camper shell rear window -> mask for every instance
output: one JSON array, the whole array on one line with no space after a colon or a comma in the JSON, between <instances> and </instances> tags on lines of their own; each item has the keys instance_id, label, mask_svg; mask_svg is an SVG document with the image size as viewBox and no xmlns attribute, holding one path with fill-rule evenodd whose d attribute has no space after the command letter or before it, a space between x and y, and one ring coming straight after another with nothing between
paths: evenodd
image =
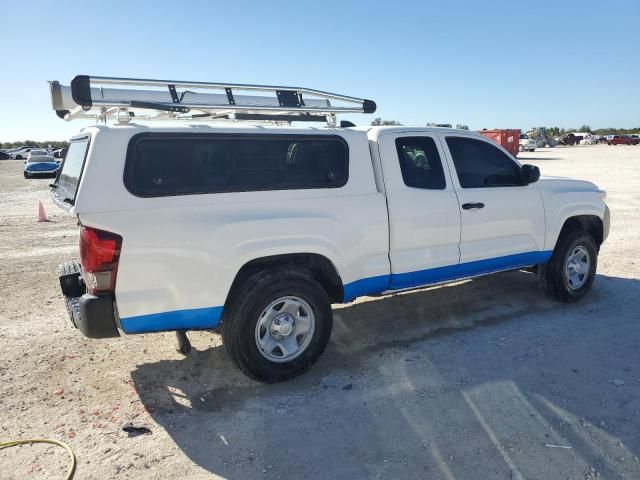
<instances>
[{"instance_id":1,"label":"camper shell rear window","mask_svg":"<svg viewBox=\"0 0 640 480\"><path fill-rule=\"evenodd\" d=\"M296 189L315 189L338 188L344 186L348 181L349 158L348 145L342 137L331 135L227 134L141 133L131 138L128 148L124 176L125 187L133 194L141 197Z\"/></svg>"},{"instance_id":2,"label":"camper shell rear window","mask_svg":"<svg viewBox=\"0 0 640 480\"><path fill-rule=\"evenodd\" d=\"M60 201L72 205L75 203L75 199L80 180L84 167L90 140L89 136L82 137L71 139L68 151L55 182L54 195Z\"/></svg>"}]
</instances>

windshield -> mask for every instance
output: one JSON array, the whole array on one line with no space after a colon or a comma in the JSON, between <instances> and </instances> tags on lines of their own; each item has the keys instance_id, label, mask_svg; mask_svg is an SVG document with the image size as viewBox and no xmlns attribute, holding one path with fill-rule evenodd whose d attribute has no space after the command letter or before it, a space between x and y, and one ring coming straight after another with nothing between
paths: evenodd
<instances>
[{"instance_id":1,"label":"windshield","mask_svg":"<svg viewBox=\"0 0 640 480\"><path fill-rule=\"evenodd\" d=\"M37 156L48 155L48 152L44 150L34 150L36 149L32 150L31 149L30 154L33 156Z\"/></svg>"},{"instance_id":2,"label":"windshield","mask_svg":"<svg viewBox=\"0 0 640 480\"><path fill-rule=\"evenodd\" d=\"M63 201L66 200L73 202L78 186L89 141L88 137L71 142L65 159L62 165L61 171L56 183L56 193L61 196Z\"/></svg>"}]
</instances>

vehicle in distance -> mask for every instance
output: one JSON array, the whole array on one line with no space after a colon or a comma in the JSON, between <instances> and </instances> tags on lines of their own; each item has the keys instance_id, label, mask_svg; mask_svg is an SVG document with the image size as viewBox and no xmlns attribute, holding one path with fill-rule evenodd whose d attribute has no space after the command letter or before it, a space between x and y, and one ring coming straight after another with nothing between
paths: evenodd
<instances>
[{"instance_id":1,"label":"vehicle in distance","mask_svg":"<svg viewBox=\"0 0 640 480\"><path fill-rule=\"evenodd\" d=\"M302 127L214 123L209 125L160 127L132 124L125 115L126 124L89 126L73 139L52 190L53 202L78 218L80 229L80 259L62 264L59 277L72 322L86 337L101 338L140 333L219 329L232 362L249 377L266 383L289 379L309 369L324 351L332 331L332 303L348 303L361 296L388 294L506 270L527 269L536 272L543 291L560 302L573 302L586 295L594 282L599 251L609 232L609 215L604 192L591 182L562 178L541 178L538 167L520 163L501 146L475 132L444 128L416 127ZM81 108L59 113L62 117L85 113Z\"/></svg>"},{"instance_id":2,"label":"vehicle in distance","mask_svg":"<svg viewBox=\"0 0 640 480\"><path fill-rule=\"evenodd\" d=\"M533 152L537 148L537 144L536 140L532 139L531 140L527 134L521 134L519 138L519 150L520 152L524 151Z\"/></svg>"},{"instance_id":3,"label":"vehicle in distance","mask_svg":"<svg viewBox=\"0 0 640 480\"><path fill-rule=\"evenodd\" d=\"M50 155L48 151L44 149L31 149L27 155L27 160L28 160L33 157L42 156L48 156Z\"/></svg>"},{"instance_id":4,"label":"vehicle in distance","mask_svg":"<svg viewBox=\"0 0 640 480\"><path fill-rule=\"evenodd\" d=\"M586 145L594 145L599 143L603 140L600 136L596 135L588 135L584 137L583 143Z\"/></svg>"},{"instance_id":5,"label":"vehicle in distance","mask_svg":"<svg viewBox=\"0 0 640 480\"><path fill-rule=\"evenodd\" d=\"M577 136L574 134L570 133L568 134L558 138L557 140L557 144L560 145L566 145L570 146L577 145L583 140L583 136Z\"/></svg>"},{"instance_id":6,"label":"vehicle in distance","mask_svg":"<svg viewBox=\"0 0 640 480\"><path fill-rule=\"evenodd\" d=\"M607 138L607 145L637 145L640 141L639 139L626 135L608 135Z\"/></svg>"},{"instance_id":7,"label":"vehicle in distance","mask_svg":"<svg viewBox=\"0 0 640 480\"><path fill-rule=\"evenodd\" d=\"M34 146L25 146L19 148L15 150L11 153L12 158L18 160L22 160L27 158L29 152L33 149L38 148Z\"/></svg>"},{"instance_id":8,"label":"vehicle in distance","mask_svg":"<svg viewBox=\"0 0 640 480\"><path fill-rule=\"evenodd\" d=\"M23 173L25 178L44 177L55 177L61 165L50 155L32 155L30 152L29 157L25 162Z\"/></svg>"}]
</instances>

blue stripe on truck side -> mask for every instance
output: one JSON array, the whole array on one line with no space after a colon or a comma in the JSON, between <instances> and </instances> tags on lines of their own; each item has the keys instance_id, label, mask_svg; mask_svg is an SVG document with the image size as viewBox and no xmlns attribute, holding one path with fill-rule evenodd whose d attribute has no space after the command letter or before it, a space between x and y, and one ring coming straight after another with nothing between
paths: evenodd
<instances>
[{"instance_id":1,"label":"blue stripe on truck side","mask_svg":"<svg viewBox=\"0 0 640 480\"><path fill-rule=\"evenodd\" d=\"M381 276L371 277L358 280L344 285L343 290L344 304L360 296L380 293L389 289L390 275L383 275Z\"/></svg>"},{"instance_id":2,"label":"blue stripe on truck side","mask_svg":"<svg viewBox=\"0 0 640 480\"><path fill-rule=\"evenodd\" d=\"M343 301L347 303L359 296L380 293L390 290L397 290L422 286L479 275L540 264L547 262L552 255L552 251L534 251L482 260L404 273L379 276L362 279L344 285Z\"/></svg>"},{"instance_id":3,"label":"blue stripe on truck side","mask_svg":"<svg viewBox=\"0 0 640 480\"><path fill-rule=\"evenodd\" d=\"M218 326L222 313L223 306L180 310L128 317L120 319L120 326L125 333L146 333L175 330L206 329Z\"/></svg>"},{"instance_id":4,"label":"blue stripe on truck side","mask_svg":"<svg viewBox=\"0 0 640 480\"><path fill-rule=\"evenodd\" d=\"M446 266L398 274L384 275L360 279L344 285L343 303L347 303L360 296L382 293L386 291L425 286L431 284L489 273L546 263L552 255L552 251L536 251ZM222 306L180 310L121 318L120 325L124 333L146 333L177 330L206 329L218 327L223 310Z\"/></svg>"}]
</instances>

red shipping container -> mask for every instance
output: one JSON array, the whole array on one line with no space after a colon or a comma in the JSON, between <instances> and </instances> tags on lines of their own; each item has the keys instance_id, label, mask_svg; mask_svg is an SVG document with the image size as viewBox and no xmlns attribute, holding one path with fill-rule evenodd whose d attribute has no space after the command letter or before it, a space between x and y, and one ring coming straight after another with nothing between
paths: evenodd
<instances>
[{"instance_id":1,"label":"red shipping container","mask_svg":"<svg viewBox=\"0 0 640 480\"><path fill-rule=\"evenodd\" d=\"M519 149L520 129L493 129L491 130L482 130L478 132L482 135L492 140L510 152L513 156L517 156Z\"/></svg>"}]
</instances>

